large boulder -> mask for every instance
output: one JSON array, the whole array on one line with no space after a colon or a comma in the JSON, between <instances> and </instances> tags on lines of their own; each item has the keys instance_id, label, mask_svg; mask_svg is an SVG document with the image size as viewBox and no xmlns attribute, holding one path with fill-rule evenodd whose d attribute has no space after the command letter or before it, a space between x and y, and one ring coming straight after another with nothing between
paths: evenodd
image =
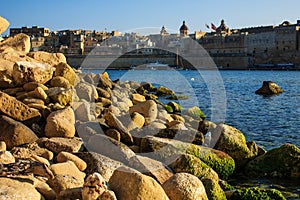
<instances>
[{"instance_id":1,"label":"large boulder","mask_svg":"<svg viewBox=\"0 0 300 200\"><path fill-rule=\"evenodd\" d=\"M208 198L206 194L205 189L201 181L196 177L190 174L186 173L177 173L162 185L170 200L183 200L181 199L190 200L196 200L194 199L201 200L208 200Z\"/></svg>"},{"instance_id":2,"label":"large boulder","mask_svg":"<svg viewBox=\"0 0 300 200\"><path fill-rule=\"evenodd\" d=\"M169 199L164 191L160 185L152 178L148 176L144 175L137 171L130 168L125 167L121 167L114 171L112 176L109 181L109 185L111 189L116 193L117 199L122 200L129 200L127 199L135 200L144 199L163 200L167 200Z\"/></svg>"},{"instance_id":3,"label":"large boulder","mask_svg":"<svg viewBox=\"0 0 300 200\"><path fill-rule=\"evenodd\" d=\"M122 162L126 164L130 161L131 158L135 156L135 153L127 146L120 142L101 134L97 134L91 137L90 137L88 142L86 146L88 149L106 156L112 159Z\"/></svg>"},{"instance_id":4,"label":"large boulder","mask_svg":"<svg viewBox=\"0 0 300 200\"><path fill-rule=\"evenodd\" d=\"M192 155L187 154L183 154L181 155L177 155L175 160L171 163L170 162L169 166L174 172L179 173L189 173L197 177L201 180L208 178L214 180L218 182L219 180L218 174L210 167L198 158Z\"/></svg>"},{"instance_id":5,"label":"large boulder","mask_svg":"<svg viewBox=\"0 0 300 200\"><path fill-rule=\"evenodd\" d=\"M244 166L252 157L256 156L258 152L251 152L248 147L246 141L246 139L242 132L235 128L231 126L224 124L220 124L215 131L219 132L221 133L219 137L219 139L214 148L216 149L224 152L231 156L235 161L236 165L236 168L240 168Z\"/></svg>"},{"instance_id":6,"label":"large boulder","mask_svg":"<svg viewBox=\"0 0 300 200\"><path fill-rule=\"evenodd\" d=\"M29 82L35 82L43 84L47 82L52 78L55 68L45 63L30 62L24 61L20 61L15 63L13 70L13 76L14 82L18 85L22 85Z\"/></svg>"},{"instance_id":7,"label":"large boulder","mask_svg":"<svg viewBox=\"0 0 300 200\"><path fill-rule=\"evenodd\" d=\"M103 178L108 182L114 171L118 168L123 165L121 162L117 161L103 155L93 152L80 152L76 153L76 155L87 163L87 167L85 171L87 174L91 174L95 172L96 172L102 175Z\"/></svg>"},{"instance_id":8,"label":"large boulder","mask_svg":"<svg viewBox=\"0 0 300 200\"><path fill-rule=\"evenodd\" d=\"M157 105L153 100L148 100L144 102L142 102L132 106L129 111L130 113L137 112L144 116L145 117L145 121L146 125L149 124L154 121L157 117L158 112Z\"/></svg>"},{"instance_id":9,"label":"large boulder","mask_svg":"<svg viewBox=\"0 0 300 200\"><path fill-rule=\"evenodd\" d=\"M71 107L66 107L65 109L56 111L51 113L47 118L47 123L45 129L45 135L48 137L70 137L68 138L74 137L75 133L75 116L73 111Z\"/></svg>"},{"instance_id":10,"label":"large boulder","mask_svg":"<svg viewBox=\"0 0 300 200\"><path fill-rule=\"evenodd\" d=\"M0 141L4 141L6 144L8 149L12 149L14 147L28 143L35 142L38 138L33 131L23 124L12 119L6 116L1 115L0 118Z\"/></svg>"},{"instance_id":11,"label":"large boulder","mask_svg":"<svg viewBox=\"0 0 300 200\"><path fill-rule=\"evenodd\" d=\"M300 150L297 146L290 144L285 144L278 148L273 149L249 162L246 166L245 173L251 176L266 176L270 177L289 178L300 178Z\"/></svg>"},{"instance_id":12,"label":"large boulder","mask_svg":"<svg viewBox=\"0 0 300 200\"><path fill-rule=\"evenodd\" d=\"M264 95L270 95L282 93L283 91L275 82L269 81L264 81L262 87L254 92L257 94Z\"/></svg>"},{"instance_id":13,"label":"large boulder","mask_svg":"<svg viewBox=\"0 0 300 200\"><path fill-rule=\"evenodd\" d=\"M36 62L34 59L26 55L26 52L13 50L13 49L8 48L0 54L0 70L5 72L6 73L10 76L14 75L13 74L14 63L21 61Z\"/></svg>"},{"instance_id":14,"label":"large boulder","mask_svg":"<svg viewBox=\"0 0 300 200\"><path fill-rule=\"evenodd\" d=\"M18 51L29 52L31 47L30 38L29 36L23 33L21 33L11 37L10 37L2 42L0 44L0 52L2 52L8 48L11 48Z\"/></svg>"},{"instance_id":15,"label":"large boulder","mask_svg":"<svg viewBox=\"0 0 300 200\"><path fill-rule=\"evenodd\" d=\"M127 128L123 125L122 121L119 120L113 113L109 112L106 112L104 116L105 122L112 128L114 128L120 132L121 136L121 141L122 141L126 144L131 145L133 144L133 140L132 136L129 132Z\"/></svg>"},{"instance_id":16,"label":"large boulder","mask_svg":"<svg viewBox=\"0 0 300 200\"><path fill-rule=\"evenodd\" d=\"M9 25L9 22L4 18L0 16L0 33L1 35L4 31L5 32Z\"/></svg>"},{"instance_id":17,"label":"large boulder","mask_svg":"<svg viewBox=\"0 0 300 200\"><path fill-rule=\"evenodd\" d=\"M204 186L209 200L227 200L225 192L223 190L217 181L212 179L206 178L208 179L203 179L202 182Z\"/></svg>"},{"instance_id":18,"label":"large boulder","mask_svg":"<svg viewBox=\"0 0 300 200\"><path fill-rule=\"evenodd\" d=\"M1 199L22 199L27 200L25 199L32 200L38 200L42 199L42 197L40 193L35 189L33 185L25 181L21 181L13 179L2 177L0 179L0 183Z\"/></svg>"},{"instance_id":19,"label":"large boulder","mask_svg":"<svg viewBox=\"0 0 300 200\"><path fill-rule=\"evenodd\" d=\"M156 160L150 158L137 155L137 156L132 158L129 163L131 167L137 170L146 175L150 176L155 179L158 183L162 184L167 181L167 180L173 176L173 174L169 168L162 163Z\"/></svg>"},{"instance_id":20,"label":"large boulder","mask_svg":"<svg viewBox=\"0 0 300 200\"><path fill-rule=\"evenodd\" d=\"M78 84L79 79L75 72L68 64L64 62L60 62L59 64L55 65L56 70L55 71L55 76L61 76L67 79L70 83L70 84L74 86L77 82Z\"/></svg>"},{"instance_id":21,"label":"large boulder","mask_svg":"<svg viewBox=\"0 0 300 200\"><path fill-rule=\"evenodd\" d=\"M35 109L33 109L28 106L15 98L10 96L5 93L0 91L0 113L4 114L16 120L26 123L30 123L36 121L38 121L41 117L41 115L39 111Z\"/></svg>"},{"instance_id":22,"label":"large boulder","mask_svg":"<svg viewBox=\"0 0 300 200\"><path fill-rule=\"evenodd\" d=\"M81 172L77 167L72 161L68 161L66 162L54 164L51 165L50 168L54 175L69 175L76 178L78 180L83 184L84 182L85 173Z\"/></svg>"},{"instance_id":23,"label":"large boulder","mask_svg":"<svg viewBox=\"0 0 300 200\"><path fill-rule=\"evenodd\" d=\"M72 153L77 152L82 148L83 143L82 139L77 137L69 138L55 137L51 137L53 138L46 139L43 144L46 148L50 150L56 154L61 153L59 152L64 151Z\"/></svg>"},{"instance_id":24,"label":"large boulder","mask_svg":"<svg viewBox=\"0 0 300 200\"><path fill-rule=\"evenodd\" d=\"M75 88L76 90L77 95L80 99L84 99L89 102L96 102L94 101L98 99L98 93L96 89L93 85L89 84L90 83L80 82L82 83L78 83Z\"/></svg>"},{"instance_id":25,"label":"large boulder","mask_svg":"<svg viewBox=\"0 0 300 200\"><path fill-rule=\"evenodd\" d=\"M45 63L50 64L48 65L54 66L60 63L61 62L66 63L66 57L61 53L50 53L42 51L39 51L35 52L31 52L26 55L28 56L38 61L38 62Z\"/></svg>"},{"instance_id":26,"label":"large boulder","mask_svg":"<svg viewBox=\"0 0 300 200\"><path fill-rule=\"evenodd\" d=\"M171 163L170 157L176 154L189 154L194 156L198 158L217 172L221 179L227 179L233 172L235 168L235 163L233 159L227 154L221 151L202 146L192 144L170 139L160 138L155 137L151 136L146 137L142 138L140 148L141 153L149 153L149 157L150 156L163 162L169 161L165 164ZM176 159L176 157L173 158Z\"/></svg>"}]
</instances>

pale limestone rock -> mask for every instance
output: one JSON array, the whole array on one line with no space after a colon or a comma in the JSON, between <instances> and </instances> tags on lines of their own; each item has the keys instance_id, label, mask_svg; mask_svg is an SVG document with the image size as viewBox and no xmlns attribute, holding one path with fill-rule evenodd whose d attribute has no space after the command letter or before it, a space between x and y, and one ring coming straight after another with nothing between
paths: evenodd
<instances>
[{"instance_id":1,"label":"pale limestone rock","mask_svg":"<svg viewBox=\"0 0 300 200\"><path fill-rule=\"evenodd\" d=\"M91 137L90 137L88 142L86 146L89 149L93 150L93 151L109 157L113 159L127 164L131 157L135 156L135 154L129 147L124 144L106 136L101 134L97 134Z\"/></svg>"},{"instance_id":2,"label":"pale limestone rock","mask_svg":"<svg viewBox=\"0 0 300 200\"><path fill-rule=\"evenodd\" d=\"M74 163L80 171L84 171L86 169L87 165L84 161L75 155L68 152L61 152L57 155L56 159L58 163L60 163L68 161L73 161Z\"/></svg>"},{"instance_id":3,"label":"pale limestone rock","mask_svg":"<svg viewBox=\"0 0 300 200\"><path fill-rule=\"evenodd\" d=\"M131 135L127 129L123 124L115 115L110 112L106 112L104 116L105 121L111 128L115 128L116 129L120 132L121 136L121 140L125 143L131 145L129 144L133 144L133 139Z\"/></svg>"},{"instance_id":4,"label":"pale limestone rock","mask_svg":"<svg viewBox=\"0 0 300 200\"><path fill-rule=\"evenodd\" d=\"M130 166L142 173L146 175L150 176L155 179L158 183L162 184L172 177L173 175L172 171L167 166L160 162L156 160L150 158L137 155L137 156L131 159L129 163Z\"/></svg>"},{"instance_id":5,"label":"pale limestone rock","mask_svg":"<svg viewBox=\"0 0 300 200\"><path fill-rule=\"evenodd\" d=\"M50 168L54 175L69 175L74 177L78 180L83 183L84 181L85 173L81 172L74 163L75 162L69 161L66 162L54 164L51 165Z\"/></svg>"},{"instance_id":6,"label":"pale limestone rock","mask_svg":"<svg viewBox=\"0 0 300 200\"><path fill-rule=\"evenodd\" d=\"M148 100L146 101L132 106L129 111L130 113L137 112L141 114L145 117L146 123L147 124L149 124L154 121L157 117L158 110L157 109L157 104L152 100Z\"/></svg>"},{"instance_id":7,"label":"pale limestone rock","mask_svg":"<svg viewBox=\"0 0 300 200\"><path fill-rule=\"evenodd\" d=\"M50 150L56 154L57 154L62 151L71 152L69 153L77 152L80 150L83 144L83 142L81 138L76 137L70 138L53 137L49 139L47 139L44 143L45 147Z\"/></svg>"},{"instance_id":8,"label":"pale limestone rock","mask_svg":"<svg viewBox=\"0 0 300 200\"><path fill-rule=\"evenodd\" d=\"M18 85L22 85L29 82L35 82L43 84L47 82L52 78L55 68L47 64L43 63L31 62L24 61L20 61L15 63L13 70L13 75L14 82Z\"/></svg>"},{"instance_id":9,"label":"pale limestone rock","mask_svg":"<svg viewBox=\"0 0 300 200\"><path fill-rule=\"evenodd\" d=\"M0 151L6 151L6 143L4 141L0 141Z\"/></svg>"},{"instance_id":10,"label":"pale limestone rock","mask_svg":"<svg viewBox=\"0 0 300 200\"><path fill-rule=\"evenodd\" d=\"M13 155L8 151L0 151L0 163L5 164L15 163L15 159Z\"/></svg>"},{"instance_id":11,"label":"pale limestone rock","mask_svg":"<svg viewBox=\"0 0 300 200\"><path fill-rule=\"evenodd\" d=\"M93 173L87 177L83 186L82 193L82 199L85 200L97 200L107 189L106 183L103 177L98 173Z\"/></svg>"},{"instance_id":12,"label":"pale limestone rock","mask_svg":"<svg viewBox=\"0 0 300 200\"><path fill-rule=\"evenodd\" d=\"M30 38L29 36L23 33L21 33L11 37L10 37L2 42L0 44L0 52L3 52L6 48L11 47L13 49L18 51L29 52L31 47Z\"/></svg>"},{"instance_id":13,"label":"pale limestone rock","mask_svg":"<svg viewBox=\"0 0 300 200\"><path fill-rule=\"evenodd\" d=\"M67 63L61 62L59 64L55 65L56 70L55 71L55 76L61 76L67 79L71 85L75 86L79 81L79 79L75 72Z\"/></svg>"},{"instance_id":14,"label":"pale limestone rock","mask_svg":"<svg viewBox=\"0 0 300 200\"><path fill-rule=\"evenodd\" d=\"M25 145L21 147L14 147L11 151L14 157L18 159L29 159L35 156L35 155L46 159L48 160L52 160L53 158L53 152L52 152L45 148L39 146L38 143L39 141L43 139L42 137L35 142ZM40 160L37 161L41 162Z\"/></svg>"},{"instance_id":15,"label":"pale limestone rock","mask_svg":"<svg viewBox=\"0 0 300 200\"><path fill-rule=\"evenodd\" d=\"M208 200L204 186L200 179L197 178L197 177L187 173L177 173L163 184L163 188L167 194L170 199L171 200L179 200L183 199L188 200L196 200L194 199L201 200Z\"/></svg>"},{"instance_id":16,"label":"pale limestone rock","mask_svg":"<svg viewBox=\"0 0 300 200\"><path fill-rule=\"evenodd\" d=\"M95 172L96 172L100 173L105 180L108 181L112 175L114 171L114 170L123 165L123 163L117 161L105 156L104 155L93 152L80 152L75 154L87 163L87 169L84 171L88 174L91 174Z\"/></svg>"},{"instance_id":17,"label":"pale limestone rock","mask_svg":"<svg viewBox=\"0 0 300 200\"><path fill-rule=\"evenodd\" d=\"M60 63L61 62L66 63L66 57L61 53L50 53L42 51L39 51L35 52L31 52L26 55L28 56L38 61L38 62L45 63L50 64L48 65L54 66Z\"/></svg>"},{"instance_id":18,"label":"pale limestone rock","mask_svg":"<svg viewBox=\"0 0 300 200\"><path fill-rule=\"evenodd\" d=\"M35 90L19 95L17 97L18 100L22 100L26 98L33 98L40 99L47 103L49 103L49 98L46 93L41 87L37 87L36 89L35 87Z\"/></svg>"},{"instance_id":19,"label":"pale limestone rock","mask_svg":"<svg viewBox=\"0 0 300 200\"><path fill-rule=\"evenodd\" d=\"M2 92L0 92L0 113L2 113L16 120L23 122L32 122L37 121L40 119L41 115L36 109L33 109L29 107L23 103L8 95Z\"/></svg>"},{"instance_id":20,"label":"pale limestone rock","mask_svg":"<svg viewBox=\"0 0 300 200\"><path fill-rule=\"evenodd\" d=\"M146 100L145 96L138 94L132 94L132 100L133 104L136 104L141 103L146 101Z\"/></svg>"},{"instance_id":21,"label":"pale limestone rock","mask_svg":"<svg viewBox=\"0 0 300 200\"><path fill-rule=\"evenodd\" d=\"M47 89L49 88L44 85L40 83L34 82L27 82L29 83L25 83L23 86L23 89L27 92L33 91L38 87L42 88L44 91L49 90Z\"/></svg>"},{"instance_id":22,"label":"pale limestone rock","mask_svg":"<svg viewBox=\"0 0 300 200\"><path fill-rule=\"evenodd\" d=\"M0 179L0 183L1 199L25 199L38 200L42 199L42 197L40 193L35 189L33 185L27 182L17 180L8 178L1 177Z\"/></svg>"},{"instance_id":23,"label":"pale limestone rock","mask_svg":"<svg viewBox=\"0 0 300 200\"><path fill-rule=\"evenodd\" d=\"M98 94L96 89L93 85L84 82L78 83L75 88L76 90L77 96L81 99L83 99L89 102L96 102L94 101L98 99Z\"/></svg>"},{"instance_id":24,"label":"pale limestone rock","mask_svg":"<svg viewBox=\"0 0 300 200\"><path fill-rule=\"evenodd\" d=\"M54 88L49 88L46 92L47 94L50 98L53 103L58 103L63 106L65 106L71 104L73 100L74 96L74 90L70 88L68 89L63 88L59 87L52 87Z\"/></svg>"},{"instance_id":25,"label":"pale limestone rock","mask_svg":"<svg viewBox=\"0 0 300 200\"><path fill-rule=\"evenodd\" d=\"M9 22L4 18L0 16L0 33L1 35L4 31L5 32L9 25Z\"/></svg>"},{"instance_id":26,"label":"pale limestone rock","mask_svg":"<svg viewBox=\"0 0 300 200\"><path fill-rule=\"evenodd\" d=\"M6 116L1 115L0 118L0 141L4 141L7 145L7 149L11 149L14 147L28 143L35 142L38 138L33 131L23 124L10 118Z\"/></svg>"},{"instance_id":27,"label":"pale limestone rock","mask_svg":"<svg viewBox=\"0 0 300 200\"><path fill-rule=\"evenodd\" d=\"M44 105L45 104L43 100L35 98L29 97L24 99L23 98L23 103L27 105L30 104L37 104Z\"/></svg>"},{"instance_id":28,"label":"pale limestone rock","mask_svg":"<svg viewBox=\"0 0 300 200\"><path fill-rule=\"evenodd\" d=\"M154 179L128 167L121 167L114 171L112 176L109 181L109 185L111 189L115 192L117 199L123 200L128 199L134 200L143 199L153 199L168 200L168 197L162 188Z\"/></svg>"},{"instance_id":29,"label":"pale limestone rock","mask_svg":"<svg viewBox=\"0 0 300 200\"><path fill-rule=\"evenodd\" d=\"M51 80L50 84L51 86L52 87L62 87L67 89L71 87L71 85L67 79L63 77L59 76L55 77Z\"/></svg>"},{"instance_id":30,"label":"pale limestone rock","mask_svg":"<svg viewBox=\"0 0 300 200\"><path fill-rule=\"evenodd\" d=\"M73 111L71 107L66 107L65 109L56 111L51 113L47 118L47 123L45 129L45 135L48 137L74 137L75 133L75 116Z\"/></svg>"},{"instance_id":31,"label":"pale limestone rock","mask_svg":"<svg viewBox=\"0 0 300 200\"><path fill-rule=\"evenodd\" d=\"M78 120L82 122L87 122L92 120L93 118L93 116L91 114L90 109L91 111L90 105L91 104L85 101L81 101L83 102L73 102L72 104L72 108L74 109L76 120Z\"/></svg>"},{"instance_id":32,"label":"pale limestone rock","mask_svg":"<svg viewBox=\"0 0 300 200\"><path fill-rule=\"evenodd\" d=\"M140 114L136 112L133 112L131 115L131 121L128 126L128 131L130 131L136 128L140 129L141 128L143 127L145 122L145 118Z\"/></svg>"},{"instance_id":33,"label":"pale limestone rock","mask_svg":"<svg viewBox=\"0 0 300 200\"><path fill-rule=\"evenodd\" d=\"M53 179L49 179L47 182L51 188L55 191L56 195L56 197L59 197L60 193L68 189L70 189L79 188L83 186L83 180L73 176L69 174L65 174L63 173L61 174L56 174ZM68 169L64 169L67 171L68 171Z\"/></svg>"}]
</instances>

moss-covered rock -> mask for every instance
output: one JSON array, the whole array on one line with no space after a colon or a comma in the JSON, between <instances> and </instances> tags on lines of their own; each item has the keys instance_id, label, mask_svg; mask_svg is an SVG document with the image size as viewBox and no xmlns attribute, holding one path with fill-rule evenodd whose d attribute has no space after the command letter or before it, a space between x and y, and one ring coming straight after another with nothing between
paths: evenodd
<instances>
[{"instance_id":1,"label":"moss-covered rock","mask_svg":"<svg viewBox=\"0 0 300 200\"><path fill-rule=\"evenodd\" d=\"M174 112L173 108L169 105L164 105L165 110L169 113L173 113Z\"/></svg>"},{"instance_id":2,"label":"moss-covered rock","mask_svg":"<svg viewBox=\"0 0 300 200\"><path fill-rule=\"evenodd\" d=\"M222 189L217 181L210 179L203 179L202 182L204 186L209 200L226 200L226 195L224 191Z\"/></svg>"},{"instance_id":3,"label":"moss-covered rock","mask_svg":"<svg viewBox=\"0 0 300 200\"><path fill-rule=\"evenodd\" d=\"M141 153L146 153L151 152L151 156L155 159L165 162L172 156L176 154L189 154L194 156L198 158L211 168L218 173L219 177L223 179L227 179L233 172L235 168L235 164L233 159L227 154L218 150L213 149L176 140L147 136L149 137L142 138L140 147ZM180 135L175 137L180 138Z\"/></svg>"},{"instance_id":4,"label":"moss-covered rock","mask_svg":"<svg viewBox=\"0 0 300 200\"><path fill-rule=\"evenodd\" d=\"M233 159L227 154L221 151L209 148L196 145L188 145L190 146L186 149L186 153L196 156L213 169L217 172L221 179L226 179L232 174L235 169L235 163Z\"/></svg>"},{"instance_id":5,"label":"moss-covered rock","mask_svg":"<svg viewBox=\"0 0 300 200\"><path fill-rule=\"evenodd\" d=\"M256 187L252 187L254 188L248 188L238 189L234 192L230 198L230 200L284 200L286 199L282 194L280 191L274 189L266 190L268 189L263 189Z\"/></svg>"},{"instance_id":6,"label":"moss-covered rock","mask_svg":"<svg viewBox=\"0 0 300 200\"><path fill-rule=\"evenodd\" d=\"M185 95L172 95L168 97L167 98L167 99L172 100L185 100L189 99L189 96Z\"/></svg>"},{"instance_id":7,"label":"moss-covered rock","mask_svg":"<svg viewBox=\"0 0 300 200\"><path fill-rule=\"evenodd\" d=\"M245 173L252 176L258 176L279 177L283 177L287 178L291 177L298 178L300 177L300 150L297 146L290 144L285 144L278 148L273 149L269 151L265 154L258 157L248 163L245 169Z\"/></svg>"},{"instance_id":8,"label":"moss-covered rock","mask_svg":"<svg viewBox=\"0 0 300 200\"><path fill-rule=\"evenodd\" d=\"M198 158L192 155L186 154L182 154L180 155L175 155L176 159L169 164L169 166L174 172L178 173L185 172L185 173L189 173L197 177L201 180L207 178L217 181L219 180L218 174L210 167L203 162Z\"/></svg>"},{"instance_id":9,"label":"moss-covered rock","mask_svg":"<svg viewBox=\"0 0 300 200\"><path fill-rule=\"evenodd\" d=\"M174 91L173 91L170 89L163 86L161 86L157 88L156 93L158 96L163 96L174 95L175 94Z\"/></svg>"},{"instance_id":10,"label":"moss-covered rock","mask_svg":"<svg viewBox=\"0 0 300 200\"><path fill-rule=\"evenodd\" d=\"M173 111L176 112L181 112L182 110L182 106L175 102L169 102L167 105L172 107Z\"/></svg>"},{"instance_id":11,"label":"moss-covered rock","mask_svg":"<svg viewBox=\"0 0 300 200\"><path fill-rule=\"evenodd\" d=\"M205 119L206 117L206 116L200 108L196 106L192 107L186 110L185 114L194 118L194 119L201 120Z\"/></svg>"},{"instance_id":12,"label":"moss-covered rock","mask_svg":"<svg viewBox=\"0 0 300 200\"><path fill-rule=\"evenodd\" d=\"M242 132L235 128L231 126L225 124L221 124L215 129L214 133L216 131L220 133L219 139L214 148L224 152L228 154L234 159L236 164L236 168L240 168L244 166L249 160L251 158L257 155L257 152L251 152L248 147L246 141L246 139Z\"/></svg>"}]
</instances>

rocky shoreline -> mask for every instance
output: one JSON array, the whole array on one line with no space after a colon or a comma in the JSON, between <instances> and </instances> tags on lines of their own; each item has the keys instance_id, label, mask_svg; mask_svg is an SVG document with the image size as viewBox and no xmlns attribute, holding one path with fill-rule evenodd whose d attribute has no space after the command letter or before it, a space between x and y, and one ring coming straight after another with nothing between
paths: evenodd
<instances>
[{"instance_id":1,"label":"rocky shoreline","mask_svg":"<svg viewBox=\"0 0 300 200\"><path fill-rule=\"evenodd\" d=\"M159 101L161 97L176 99L176 94L171 90L163 86L155 88L151 83L141 83L130 81L123 82L111 80L106 72L99 74L84 74L68 65L62 53L30 52L30 38L23 33L0 42L0 192L0 199L97 199L104 200L125 199L217 199L286 199L279 190L254 187L236 187L229 185L226 181L240 175L271 178L300 178L300 149L294 145L287 144L267 152L253 141L247 141L244 135L234 127L205 120L205 115L199 107L183 108L174 101L164 104ZM0 16L0 32L5 31L9 23Z\"/></svg>"}]
</instances>

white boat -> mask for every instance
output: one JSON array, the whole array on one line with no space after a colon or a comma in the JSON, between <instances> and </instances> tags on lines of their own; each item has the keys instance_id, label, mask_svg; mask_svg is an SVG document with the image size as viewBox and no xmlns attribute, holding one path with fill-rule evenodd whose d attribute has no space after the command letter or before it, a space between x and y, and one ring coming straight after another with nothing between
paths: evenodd
<instances>
[{"instance_id":1,"label":"white boat","mask_svg":"<svg viewBox=\"0 0 300 200\"><path fill-rule=\"evenodd\" d=\"M163 69L170 69L170 66L167 64L159 63L158 61L154 63L151 63L145 64L147 70L148 69L156 70Z\"/></svg>"}]
</instances>

